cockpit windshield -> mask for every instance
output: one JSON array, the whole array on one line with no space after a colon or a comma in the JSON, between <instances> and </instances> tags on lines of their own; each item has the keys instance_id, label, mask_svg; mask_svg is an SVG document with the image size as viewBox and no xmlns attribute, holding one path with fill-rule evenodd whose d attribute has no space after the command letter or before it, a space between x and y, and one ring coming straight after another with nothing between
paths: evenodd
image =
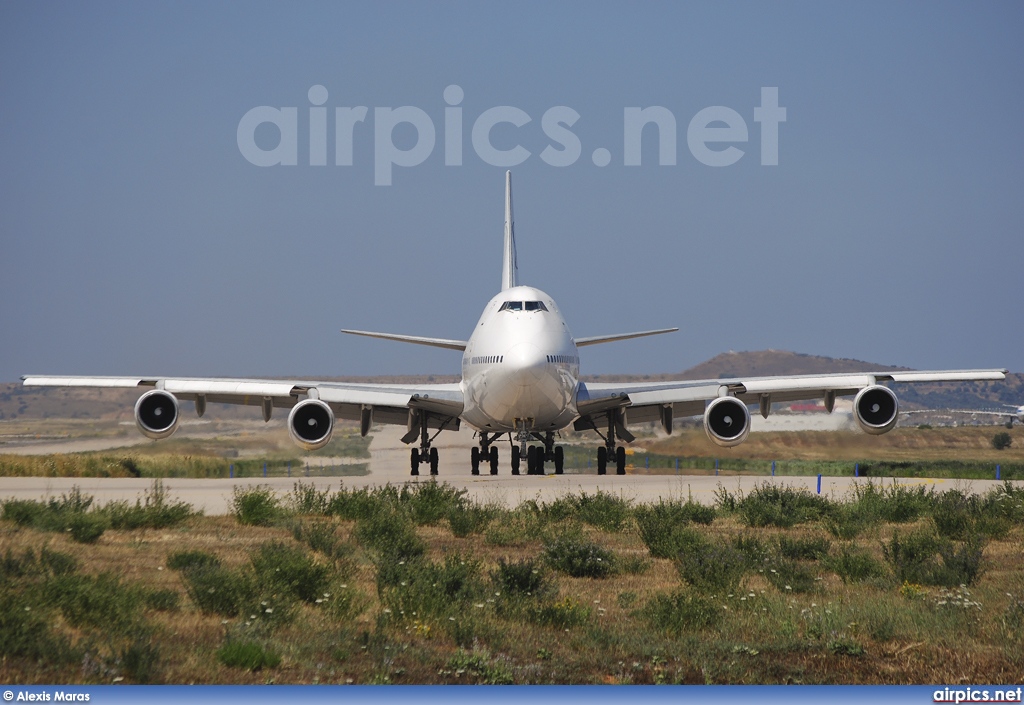
<instances>
[{"instance_id":1,"label":"cockpit windshield","mask_svg":"<svg viewBox=\"0 0 1024 705\"><path fill-rule=\"evenodd\" d=\"M498 309L501 311L546 311L548 310L543 302L539 301L507 301Z\"/></svg>"}]
</instances>

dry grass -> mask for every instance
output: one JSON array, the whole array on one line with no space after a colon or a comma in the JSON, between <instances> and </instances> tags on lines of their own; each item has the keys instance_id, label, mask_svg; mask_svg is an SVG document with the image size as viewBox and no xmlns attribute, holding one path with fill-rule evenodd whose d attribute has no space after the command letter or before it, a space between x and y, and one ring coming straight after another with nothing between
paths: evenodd
<instances>
[{"instance_id":1,"label":"dry grass","mask_svg":"<svg viewBox=\"0 0 1024 705\"><path fill-rule=\"evenodd\" d=\"M445 522L414 529L426 546L426 560L439 565L452 556L479 562L478 593L428 614L391 614L376 581L386 555L356 544L354 522L331 517L290 516L271 527L242 526L232 517L195 517L172 529L107 532L94 544L74 544L66 534L48 534L0 521L0 560L46 549L73 555L82 575L114 574L127 586L175 591L182 604L177 613L144 609L130 634L71 626L56 608L46 612L52 632L68 641L70 656L63 660L9 655L0 658L0 678L6 682L104 683L120 677L132 681L122 655L133 639L156 645L156 665L137 680L173 683L448 683L471 682L560 683L865 683L1016 682L1024 665L1021 630L1011 604L1024 596L1024 534L1018 522L1006 537L986 545L984 575L970 590L968 608L943 605L940 588L902 589L889 575L847 585L821 561L798 562L816 577L810 592L796 593L776 588L754 564L735 594L701 595L683 584L674 560L651 558L630 517L622 531L607 532L582 524L577 517L537 520L535 532L513 546L492 546L481 533L458 539ZM327 522L346 551L336 561L316 556L333 570L331 593L356 595L351 609L299 602L292 606L292 618L274 626L247 613L232 617L202 614L188 599L183 575L166 567L168 554L184 550L214 553L227 569L246 571L252 551L274 541L297 547L290 525L295 522ZM500 563L540 558L546 536L577 535L613 551L620 558L643 559L649 567L636 573L619 572L606 579L573 578L551 572L558 593L548 598L550 609L575 610L584 620L566 629L543 625L495 592L488 575ZM751 529L741 523L740 514L720 514L711 525L693 528L715 545L732 545L739 535L758 540L770 549L782 536L792 540L825 535L819 521L788 528ZM681 590L713 606L712 626L672 630L647 618L646 607L656 598ZM225 666L215 656L227 639L252 638L282 657L279 666L252 671ZM884 565L882 546L894 534L931 528L928 516L908 526L875 522L852 543ZM0 577L0 597L17 593L20 579L6 567ZM508 523L511 514L499 512L491 522ZM832 541L833 555L844 542Z\"/></svg>"}]
</instances>

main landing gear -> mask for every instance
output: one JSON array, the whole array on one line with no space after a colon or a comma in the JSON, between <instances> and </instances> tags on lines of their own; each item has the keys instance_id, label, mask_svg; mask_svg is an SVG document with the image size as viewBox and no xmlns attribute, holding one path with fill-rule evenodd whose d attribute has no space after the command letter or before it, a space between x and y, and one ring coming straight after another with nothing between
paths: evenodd
<instances>
[{"instance_id":1,"label":"main landing gear","mask_svg":"<svg viewBox=\"0 0 1024 705\"><path fill-rule=\"evenodd\" d=\"M497 447L491 445L498 434L493 434L489 436L485 431L480 434L480 446L471 448L471 469L472 475L479 475L481 462L489 464L490 475L497 475L499 457Z\"/></svg>"},{"instance_id":2,"label":"main landing gear","mask_svg":"<svg viewBox=\"0 0 1024 705\"><path fill-rule=\"evenodd\" d=\"M604 446L598 448L597 467L597 475L606 475L608 462L614 462L617 475L625 475L626 457L625 448L616 444L616 433L627 442L631 442L636 439L624 426L621 410L612 410L607 414L608 422L608 428Z\"/></svg>"},{"instance_id":3,"label":"main landing gear","mask_svg":"<svg viewBox=\"0 0 1024 705\"><path fill-rule=\"evenodd\" d=\"M411 476L419 476L419 464L426 463L429 467L430 475L434 476L438 475L439 454L437 449L431 446L431 441L447 426L448 420L443 421L434 436L429 435L428 420L429 414L421 409L414 418L419 430L413 428L402 440L406 443L411 443L418 434L420 441L420 447L411 449Z\"/></svg>"}]
</instances>

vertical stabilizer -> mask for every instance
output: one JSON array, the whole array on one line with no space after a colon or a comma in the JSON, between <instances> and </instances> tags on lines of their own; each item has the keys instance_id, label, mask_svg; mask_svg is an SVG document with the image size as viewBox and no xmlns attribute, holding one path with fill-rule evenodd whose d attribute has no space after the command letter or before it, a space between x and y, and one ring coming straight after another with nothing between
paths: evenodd
<instances>
[{"instance_id":1,"label":"vertical stabilizer","mask_svg":"<svg viewBox=\"0 0 1024 705\"><path fill-rule=\"evenodd\" d=\"M517 267L515 243L511 185L511 171L506 171L505 209L504 240L502 277L502 291L517 286Z\"/></svg>"}]
</instances>

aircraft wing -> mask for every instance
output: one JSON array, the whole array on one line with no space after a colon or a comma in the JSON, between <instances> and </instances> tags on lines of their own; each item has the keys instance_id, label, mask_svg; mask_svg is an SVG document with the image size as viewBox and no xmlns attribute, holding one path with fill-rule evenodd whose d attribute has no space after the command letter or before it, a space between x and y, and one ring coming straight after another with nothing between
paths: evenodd
<instances>
[{"instance_id":1,"label":"aircraft wing","mask_svg":"<svg viewBox=\"0 0 1024 705\"><path fill-rule=\"evenodd\" d=\"M297 380L152 377L100 377L27 375L22 378L25 386L118 388L162 389L183 400L257 406L262 408L265 419L269 420L274 408L289 409L304 398L315 396L330 405L337 418L360 421L364 408L372 409L372 418L377 423L407 424L410 410L424 410L430 413L430 427L457 428L463 408L463 396L459 384L422 384L404 385L328 382Z\"/></svg>"},{"instance_id":2,"label":"aircraft wing","mask_svg":"<svg viewBox=\"0 0 1024 705\"><path fill-rule=\"evenodd\" d=\"M1001 380L1005 378L1006 370L996 369L977 370L927 371L885 371L875 372L740 378L650 383L581 383L577 393L577 407L580 417L574 425L577 430L591 429L598 424L596 418L614 409L625 410L628 423L661 421L670 429L672 417L696 416L704 413L706 403L720 396L734 396L748 404L764 404L763 410L772 403L824 399L828 409L836 397L856 395L862 388L888 382L902 383Z\"/></svg>"}]
</instances>

